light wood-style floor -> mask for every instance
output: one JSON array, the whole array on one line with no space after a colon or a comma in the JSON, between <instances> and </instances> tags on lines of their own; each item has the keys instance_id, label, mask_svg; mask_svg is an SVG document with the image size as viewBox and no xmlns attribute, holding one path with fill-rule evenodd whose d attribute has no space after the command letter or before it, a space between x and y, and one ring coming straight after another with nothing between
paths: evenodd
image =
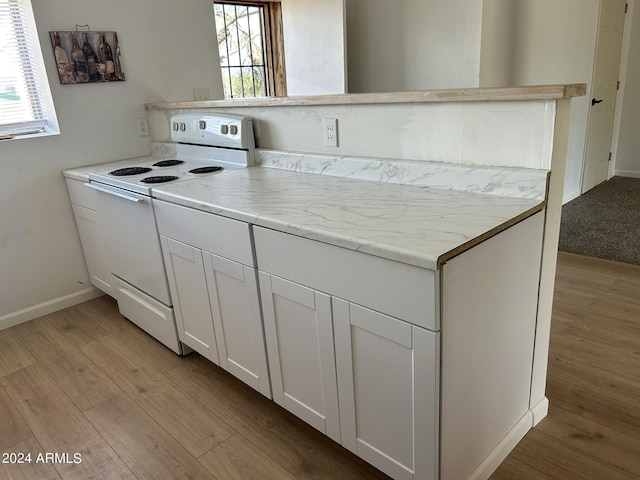
<instances>
[{"instance_id":1,"label":"light wood-style floor","mask_svg":"<svg viewBox=\"0 0 640 480\"><path fill-rule=\"evenodd\" d=\"M119 315L113 300L103 297L0 332L0 451L31 454L31 464L0 463L0 479L215 479L381 479L388 478L234 378L196 354L182 358L175 355ZM551 404L549 416L524 438L491 479L640 479L640 268L561 253L559 259L549 364L548 396ZM45 453L68 454L68 462L39 463ZM81 463L73 463L75 453L80 454ZM3 453L4 460L16 459Z\"/></svg>"}]
</instances>

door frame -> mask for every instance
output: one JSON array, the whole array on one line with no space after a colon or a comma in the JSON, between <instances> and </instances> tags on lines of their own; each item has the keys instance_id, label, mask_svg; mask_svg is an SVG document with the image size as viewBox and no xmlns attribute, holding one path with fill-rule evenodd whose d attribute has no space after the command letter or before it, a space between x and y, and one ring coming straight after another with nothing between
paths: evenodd
<instances>
[{"instance_id":1,"label":"door frame","mask_svg":"<svg viewBox=\"0 0 640 480\"><path fill-rule=\"evenodd\" d=\"M623 34L619 73L620 89L619 87L615 108L611 147L612 159L609 166L608 179L614 176L616 172L616 163L618 151L619 138L621 126L624 100L624 96L626 89L626 78L627 74L629 57L632 29L632 22L636 0L627 0L628 9L625 18L623 29Z\"/></svg>"}]
</instances>

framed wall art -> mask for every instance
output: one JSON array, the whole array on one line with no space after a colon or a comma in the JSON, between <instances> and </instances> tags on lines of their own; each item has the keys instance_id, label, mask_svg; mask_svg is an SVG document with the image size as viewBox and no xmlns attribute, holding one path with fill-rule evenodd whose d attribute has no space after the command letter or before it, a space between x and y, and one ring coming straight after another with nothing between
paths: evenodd
<instances>
[{"instance_id":1,"label":"framed wall art","mask_svg":"<svg viewBox=\"0 0 640 480\"><path fill-rule=\"evenodd\" d=\"M49 32L50 37L58 72L60 84L79 84L124 81L125 75L122 62L121 49L116 32L76 31L53 31Z\"/></svg>"}]
</instances>

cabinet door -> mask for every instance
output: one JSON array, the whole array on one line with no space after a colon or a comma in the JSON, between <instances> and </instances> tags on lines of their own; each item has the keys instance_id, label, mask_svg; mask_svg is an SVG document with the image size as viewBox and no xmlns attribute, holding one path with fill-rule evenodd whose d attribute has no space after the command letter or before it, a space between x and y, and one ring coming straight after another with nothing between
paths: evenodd
<instances>
[{"instance_id":1,"label":"cabinet door","mask_svg":"<svg viewBox=\"0 0 640 480\"><path fill-rule=\"evenodd\" d=\"M314 290L259 271L259 279L269 362L274 400L280 405L339 443L340 433L337 397L337 390L330 297Z\"/></svg>"},{"instance_id":2,"label":"cabinet door","mask_svg":"<svg viewBox=\"0 0 640 480\"><path fill-rule=\"evenodd\" d=\"M271 391L269 382L263 328L260 311L256 277L256 271L252 268L216 255L204 252L205 269L218 350L220 366L267 397L271 398Z\"/></svg>"},{"instance_id":3,"label":"cabinet door","mask_svg":"<svg viewBox=\"0 0 640 480\"><path fill-rule=\"evenodd\" d=\"M385 315L333 297L333 306L342 445L395 479L436 479L438 474L438 455L439 335Z\"/></svg>"},{"instance_id":4,"label":"cabinet door","mask_svg":"<svg viewBox=\"0 0 640 480\"><path fill-rule=\"evenodd\" d=\"M93 210L78 205L72 204L73 210L91 282L93 285L111 296L115 296L115 292L108 263L102 234L100 228L99 217L99 213Z\"/></svg>"},{"instance_id":5,"label":"cabinet door","mask_svg":"<svg viewBox=\"0 0 640 480\"><path fill-rule=\"evenodd\" d=\"M176 320L176 324L180 340L191 348L215 363L219 364L218 352L215 339L214 326L209 301L202 251L198 249L177 241L161 236L160 238Z\"/></svg>"}]
</instances>

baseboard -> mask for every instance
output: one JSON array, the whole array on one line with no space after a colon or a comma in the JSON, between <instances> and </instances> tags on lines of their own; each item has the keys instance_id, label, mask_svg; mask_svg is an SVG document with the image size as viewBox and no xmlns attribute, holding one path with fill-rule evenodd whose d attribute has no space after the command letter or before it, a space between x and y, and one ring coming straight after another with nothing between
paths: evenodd
<instances>
[{"instance_id":1,"label":"baseboard","mask_svg":"<svg viewBox=\"0 0 640 480\"><path fill-rule=\"evenodd\" d=\"M105 294L95 287L90 287L80 291L51 300L14 312L0 316L0 330L8 328L60 310L98 297Z\"/></svg>"},{"instance_id":2,"label":"baseboard","mask_svg":"<svg viewBox=\"0 0 640 480\"><path fill-rule=\"evenodd\" d=\"M466 480L487 480L509 454L518 443L526 434L531 429L533 416L532 411L527 411L509 432L505 436L492 451L474 471L470 475Z\"/></svg>"},{"instance_id":3,"label":"baseboard","mask_svg":"<svg viewBox=\"0 0 640 480\"><path fill-rule=\"evenodd\" d=\"M616 170L615 172L615 176L625 177L636 178L640 178L640 171L620 170Z\"/></svg>"},{"instance_id":4,"label":"baseboard","mask_svg":"<svg viewBox=\"0 0 640 480\"><path fill-rule=\"evenodd\" d=\"M581 194L580 190L575 190L569 193L565 193L563 196L563 205L579 197Z\"/></svg>"},{"instance_id":5,"label":"baseboard","mask_svg":"<svg viewBox=\"0 0 640 480\"><path fill-rule=\"evenodd\" d=\"M531 411L533 415L533 421L532 426L536 427L535 426L548 415L549 403L547 397L543 397L543 399L539 401L536 405L531 408Z\"/></svg>"}]
</instances>

